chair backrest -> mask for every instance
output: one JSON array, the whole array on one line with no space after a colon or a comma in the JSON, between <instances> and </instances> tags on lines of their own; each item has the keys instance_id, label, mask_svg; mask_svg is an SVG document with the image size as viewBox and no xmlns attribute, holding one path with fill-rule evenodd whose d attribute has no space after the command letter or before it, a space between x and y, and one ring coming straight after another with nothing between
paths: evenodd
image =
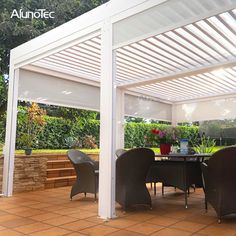
<instances>
[{"instance_id":1,"label":"chair backrest","mask_svg":"<svg viewBox=\"0 0 236 236\"><path fill-rule=\"evenodd\" d=\"M215 178L215 182L223 189L225 189L221 191L233 191L234 188L236 193L236 182L235 184L236 176L236 147L228 147L218 151L212 155L207 164L208 164L208 169L211 174ZM230 190L231 186L233 189Z\"/></svg>"},{"instance_id":2,"label":"chair backrest","mask_svg":"<svg viewBox=\"0 0 236 236\"><path fill-rule=\"evenodd\" d=\"M134 183L141 181L145 182L147 174L148 171L150 166L154 161L155 154L151 149L143 148L136 148L127 151L120 155L116 161L116 177L118 182L125 182Z\"/></svg>"},{"instance_id":3,"label":"chair backrest","mask_svg":"<svg viewBox=\"0 0 236 236\"><path fill-rule=\"evenodd\" d=\"M72 149L68 151L68 154L67 152L68 157L73 164L76 164L85 162L89 162L93 163L94 161L86 154L78 150Z\"/></svg>"},{"instance_id":4,"label":"chair backrest","mask_svg":"<svg viewBox=\"0 0 236 236\"><path fill-rule=\"evenodd\" d=\"M124 149L117 149L115 153L117 157L117 158L121 156L122 154L126 152L126 150Z\"/></svg>"},{"instance_id":5,"label":"chair backrest","mask_svg":"<svg viewBox=\"0 0 236 236\"><path fill-rule=\"evenodd\" d=\"M202 164L203 177L205 185L205 192L207 201L210 202L213 207L216 211L218 216L219 217L230 214L236 214L236 181L235 183L236 177L236 147L228 147L218 151L212 155L212 157L208 160L207 164L205 163Z\"/></svg>"},{"instance_id":6,"label":"chair backrest","mask_svg":"<svg viewBox=\"0 0 236 236\"><path fill-rule=\"evenodd\" d=\"M90 177L93 178L94 174L94 168L95 170L94 162L89 156L78 150L72 149L67 152L67 154L69 159L74 167L77 177L78 179L79 177L80 181L84 182L85 179ZM86 180L85 183L87 183Z\"/></svg>"}]
</instances>

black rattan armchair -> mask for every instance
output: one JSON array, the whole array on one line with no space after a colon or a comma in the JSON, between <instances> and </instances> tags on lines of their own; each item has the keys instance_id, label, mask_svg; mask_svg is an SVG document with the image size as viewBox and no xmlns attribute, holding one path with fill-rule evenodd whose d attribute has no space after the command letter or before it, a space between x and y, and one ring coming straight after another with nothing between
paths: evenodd
<instances>
[{"instance_id":1,"label":"black rattan armchair","mask_svg":"<svg viewBox=\"0 0 236 236\"><path fill-rule=\"evenodd\" d=\"M215 210L217 214L219 222L221 221L221 217L227 215L232 214L236 214L236 147L227 147L229 148L222 149L213 154L213 156L209 159L207 163L202 163L203 181L204 185L205 197L205 206L207 211L207 202L209 202Z\"/></svg>"},{"instance_id":2,"label":"black rattan armchair","mask_svg":"<svg viewBox=\"0 0 236 236\"><path fill-rule=\"evenodd\" d=\"M152 188L152 184L154 184L154 193L156 196L156 183L159 181L157 180L156 167L152 165L151 165L147 174L146 179L146 183L150 183L151 184L151 188ZM127 151L124 149L117 149L116 152L116 156L118 157Z\"/></svg>"},{"instance_id":3,"label":"black rattan armchair","mask_svg":"<svg viewBox=\"0 0 236 236\"><path fill-rule=\"evenodd\" d=\"M143 148L137 148L127 151L120 155L116 161L116 201L125 209L133 205L147 205L152 206L151 199L150 195L146 186L146 176L148 172L150 165L154 162L154 158L155 154L151 149Z\"/></svg>"},{"instance_id":4,"label":"black rattan armchair","mask_svg":"<svg viewBox=\"0 0 236 236\"><path fill-rule=\"evenodd\" d=\"M68 153L68 157L75 169L77 178L76 181L72 187L70 197L71 199L76 195L80 193L84 193L86 197L86 193L94 193L95 195L95 201L96 199L96 195L98 191L98 181L99 167L99 163L96 161L92 160L89 156L82 152L77 150L69 150Z\"/></svg>"}]
</instances>

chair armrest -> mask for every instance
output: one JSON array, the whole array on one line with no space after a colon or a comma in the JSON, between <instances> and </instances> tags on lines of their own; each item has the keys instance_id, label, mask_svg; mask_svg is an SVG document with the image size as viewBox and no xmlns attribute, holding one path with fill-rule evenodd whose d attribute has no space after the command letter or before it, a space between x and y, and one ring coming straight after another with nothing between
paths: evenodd
<instances>
[{"instance_id":1,"label":"chair armrest","mask_svg":"<svg viewBox=\"0 0 236 236\"><path fill-rule=\"evenodd\" d=\"M208 168L208 166L206 162L202 162L201 164L202 168Z\"/></svg>"},{"instance_id":2,"label":"chair armrest","mask_svg":"<svg viewBox=\"0 0 236 236\"><path fill-rule=\"evenodd\" d=\"M77 164L78 165L84 166L86 169L87 174L89 175L98 176L99 174L99 170L97 170L95 169L95 165L93 161L87 161Z\"/></svg>"},{"instance_id":3,"label":"chair armrest","mask_svg":"<svg viewBox=\"0 0 236 236\"><path fill-rule=\"evenodd\" d=\"M99 173L99 162L97 161L87 161L83 163L89 163L92 167L94 171L96 174Z\"/></svg>"},{"instance_id":4,"label":"chair armrest","mask_svg":"<svg viewBox=\"0 0 236 236\"><path fill-rule=\"evenodd\" d=\"M95 170L99 170L99 161L95 161L93 162Z\"/></svg>"},{"instance_id":5,"label":"chair armrest","mask_svg":"<svg viewBox=\"0 0 236 236\"><path fill-rule=\"evenodd\" d=\"M207 163L203 162L201 164L202 175L203 187L203 188L205 192L207 192L205 191L209 188L209 184L211 181L209 178L209 171Z\"/></svg>"},{"instance_id":6,"label":"chair armrest","mask_svg":"<svg viewBox=\"0 0 236 236\"><path fill-rule=\"evenodd\" d=\"M203 178L204 179L208 178L208 165L204 162L202 162L201 165L201 167Z\"/></svg>"}]
</instances>

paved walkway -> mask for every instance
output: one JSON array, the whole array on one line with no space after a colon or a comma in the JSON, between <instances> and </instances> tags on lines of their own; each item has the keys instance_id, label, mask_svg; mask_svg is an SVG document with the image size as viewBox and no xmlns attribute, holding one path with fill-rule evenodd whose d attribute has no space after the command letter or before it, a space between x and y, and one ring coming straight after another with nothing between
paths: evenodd
<instances>
[{"instance_id":1,"label":"paved walkway","mask_svg":"<svg viewBox=\"0 0 236 236\"><path fill-rule=\"evenodd\" d=\"M31 235L37 236L66 235L74 236L89 235L104 236L102 235L123 236L141 236L145 235L166 236L186 236L190 235L201 236L205 235L212 236L236 236L236 217L223 220L221 224L217 223L216 215L211 206L207 214L204 209L204 199L202 190L191 191L189 199L189 209L184 209L184 194L180 191L174 191L174 188L165 188L166 192L164 197L161 196L160 186L158 186L157 196L154 196L152 190L151 191L153 202L153 209L150 210L144 207L133 209L126 212L122 211L121 207L117 204L117 212L118 218L105 222L97 217L97 204L93 200L93 195L89 195L85 199L83 195L75 197L73 201L69 200L70 187L66 187L41 191L32 192L17 194L10 198L0 198L0 236Z\"/></svg>"}]
</instances>

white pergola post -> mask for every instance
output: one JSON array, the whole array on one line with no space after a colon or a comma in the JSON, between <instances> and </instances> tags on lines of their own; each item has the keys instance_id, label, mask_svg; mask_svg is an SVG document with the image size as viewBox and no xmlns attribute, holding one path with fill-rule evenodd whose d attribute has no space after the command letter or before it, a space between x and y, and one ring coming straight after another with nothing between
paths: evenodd
<instances>
[{"instance_id":1,"label":"white pergola post","mask_svg":"<svg viewBox=\"0 0 236 236\"><path fill-rule=\"evenodd\" d=\"M104 23L102 28L101 37L101 69L100 102L100 152L99 175L99 197L98 212L100 217L104 219L115 218L115 146L116 132L115 134L116 126L116 98L115 94L116 90L115 85L115 54L112 49L112 24L108 18Z\"/></svg>"},{"instance_id":2,"label":"white pergola post","mask_svg":"<svg viewBox=\"0 0 236 236\"><path fill-rule=\"evenodd\" d=\"M13 180L14 168L15 148L16 134L17 112L18 93L19 73L19 69L14 70L10 63L9 83L8 94L7 119L6 128L5 144L4 151L4 157L3 178L3 195L8 197L12 196L13 190Z\"/></svg>"},{"instance_id":3,"label":"white pergola post","mask_svg":"<svg viewBox=\"0 0 236 236\"><path fill-rule=\"evenodd\" d=\"M174 104L172 104L172 114L171 125L174 127L176 127L178 122L177 121L177 112L176 114L177 110L177 106Z\"/></svg>"},{"instance_id":4,"label":"white pergola post","mask_svg":"<svg viewBox=\"0 0 236 236\"><path fill-rule=\"evenodd\" d=\"M117 88L116 91L116 128L116 149L123 149L124 147L124 111L124 102L125 104L124 98L125 100L124 94L124 90L122 89Z\"/></svg>"}]
</instances>

